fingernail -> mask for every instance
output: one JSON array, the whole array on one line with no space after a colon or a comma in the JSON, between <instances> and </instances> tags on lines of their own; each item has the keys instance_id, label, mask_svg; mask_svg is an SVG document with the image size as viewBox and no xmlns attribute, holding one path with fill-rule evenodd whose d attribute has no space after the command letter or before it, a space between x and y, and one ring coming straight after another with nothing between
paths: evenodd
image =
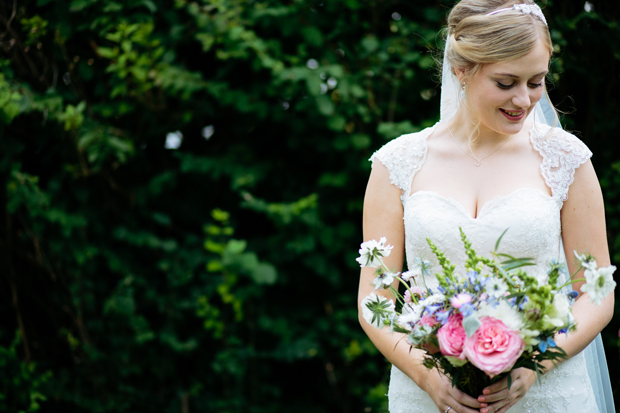
<instances>
[{"instance_id":1,"label":"fingernail","mask_svg":"<svg viewBox=\"0 0 620 413\"><path fill-rule=\"evenodd\" d=\"M483 394L487 395L490 394L490 390L488 389L484 389L483 392Z\"/></svg>"},{"instance_id":2,"label":"fingernail","mask_svg":"<svg viewBox=\"0 0 620 413\"><path fill-rule=\"evenodd\" d=\"M481 408L484 408L488 406L486 403L481 403Z\"/></svg>"},{"instance_id":3,"label":"fingernail","mask_svg":"<svg viewBox=\"0 0 620 413\"><path fill-rule=\"evenodd\" d=\"M485 398L483 396L479 396L478 401L483 402L485 401Z\"/></svg>"},{"instance_id":4,"label":"fingernail","mask_svg":"<svg viewBox=\"0 0 620 413\"><path fill-rule=\"evenodd\" d=\"M483 409L482 408L481 413L488 413L489 411L489 409Z\"/></svg>"}]
</instances>

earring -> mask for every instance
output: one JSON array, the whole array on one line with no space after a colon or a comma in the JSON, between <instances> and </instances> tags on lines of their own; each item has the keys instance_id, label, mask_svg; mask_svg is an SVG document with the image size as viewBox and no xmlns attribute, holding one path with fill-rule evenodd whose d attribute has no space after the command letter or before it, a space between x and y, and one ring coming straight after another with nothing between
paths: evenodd
<instances>
[{"instance_id":1,"label":"earring","mask_svg":"<svg viewBox=\"0 0 620 413\"><path fill-rule=\"evenodd\" d=\"M465 90L466 82L463 82L461 91L460 96L461 100L462 100L466 98L466 92Z\"/></svg>"}]
</instances>

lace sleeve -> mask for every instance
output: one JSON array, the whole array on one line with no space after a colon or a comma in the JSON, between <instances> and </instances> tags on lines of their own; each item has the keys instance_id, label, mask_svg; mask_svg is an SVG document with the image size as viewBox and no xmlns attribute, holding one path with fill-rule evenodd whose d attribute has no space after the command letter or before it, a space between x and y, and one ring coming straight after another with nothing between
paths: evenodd
<instances>
[{"instance_id":1,"label":"lace sleeve","mask_svg":"<svg viewBox=\"0 0 620 413\"><path fill-rule=\"evenodd\" d=\"M396 186L401 190L401 197L404 197L408 192L414 175L421 167L426 157L426 139L430 133L432 128L428 128L421 132L411 134L403 135L389 142L373 154L370 159L373 163L377 160L381 162L388 170L391 183Z\"/></svg>"},{"instance_id":2,"label":"lace sleeve","mask_svg":"<svg viewBox=\"0 0 620 413\"><path fill-rule=\"evenodd\" d=\"M551 188L552 194L561 204L568 198L568 190L574 179L575 170L581 165L591 158L592 153L583 142L573 135L559 128L553 128L543 125L537 124L536 130L533 132L532 141L534 147L541 155L543 159L540 168L541 173L547 184Z\"/></svg>"}]
</instances>

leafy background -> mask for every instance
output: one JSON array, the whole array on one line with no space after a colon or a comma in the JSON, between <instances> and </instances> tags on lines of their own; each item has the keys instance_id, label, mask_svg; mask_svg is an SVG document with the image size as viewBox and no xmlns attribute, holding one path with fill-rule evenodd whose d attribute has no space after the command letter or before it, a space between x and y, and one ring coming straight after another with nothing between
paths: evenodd
<instances>
[{"instance_id":1,"label":"leafy background","mask_svg":"<svg viewBox=\"0 0 620 413\"><path fill-rule=\"evenodd\" d=\"M358 326L355 302L359 269L354 260L361 237L361 208L371 153L393 137L434 124L438 117L439 87L434 57L443 46L439 30L453 1L321 0L174 0L7 0L0 3L0 312L0 412L87 412L386 412L388 367ZM616 266L620 261L620 159L617 147L620 44L620 3L592 0L543 2L556 48L550 80L551 97L566 114L562 122L577 133L595 153L593 161L605 193L610 249ZM619 369L617 319L603 332L611 372ZM620 388L620 376L612 375L614 390Z\"/></svg>"}]
</instances>

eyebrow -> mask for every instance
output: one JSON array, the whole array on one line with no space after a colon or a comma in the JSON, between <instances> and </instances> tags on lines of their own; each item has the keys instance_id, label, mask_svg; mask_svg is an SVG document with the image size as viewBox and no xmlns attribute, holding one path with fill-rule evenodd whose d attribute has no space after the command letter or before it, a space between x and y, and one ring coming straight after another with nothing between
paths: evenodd
<instances>
[{"instance_id":1,"label":"eyebrow","mask_svg":"<svg viewBox=\"0 0 620 413\"><path fill-rule=\"evenodd\" d=\"M505 76L515 78L519 78L519 76L507 73L495 73L495 75L501 76ZM541 72L532 76L533 77L542 76L540 75L545 75L549 72L548 71L544 71L542 72Z\"/></svg>"}]
</instances>

